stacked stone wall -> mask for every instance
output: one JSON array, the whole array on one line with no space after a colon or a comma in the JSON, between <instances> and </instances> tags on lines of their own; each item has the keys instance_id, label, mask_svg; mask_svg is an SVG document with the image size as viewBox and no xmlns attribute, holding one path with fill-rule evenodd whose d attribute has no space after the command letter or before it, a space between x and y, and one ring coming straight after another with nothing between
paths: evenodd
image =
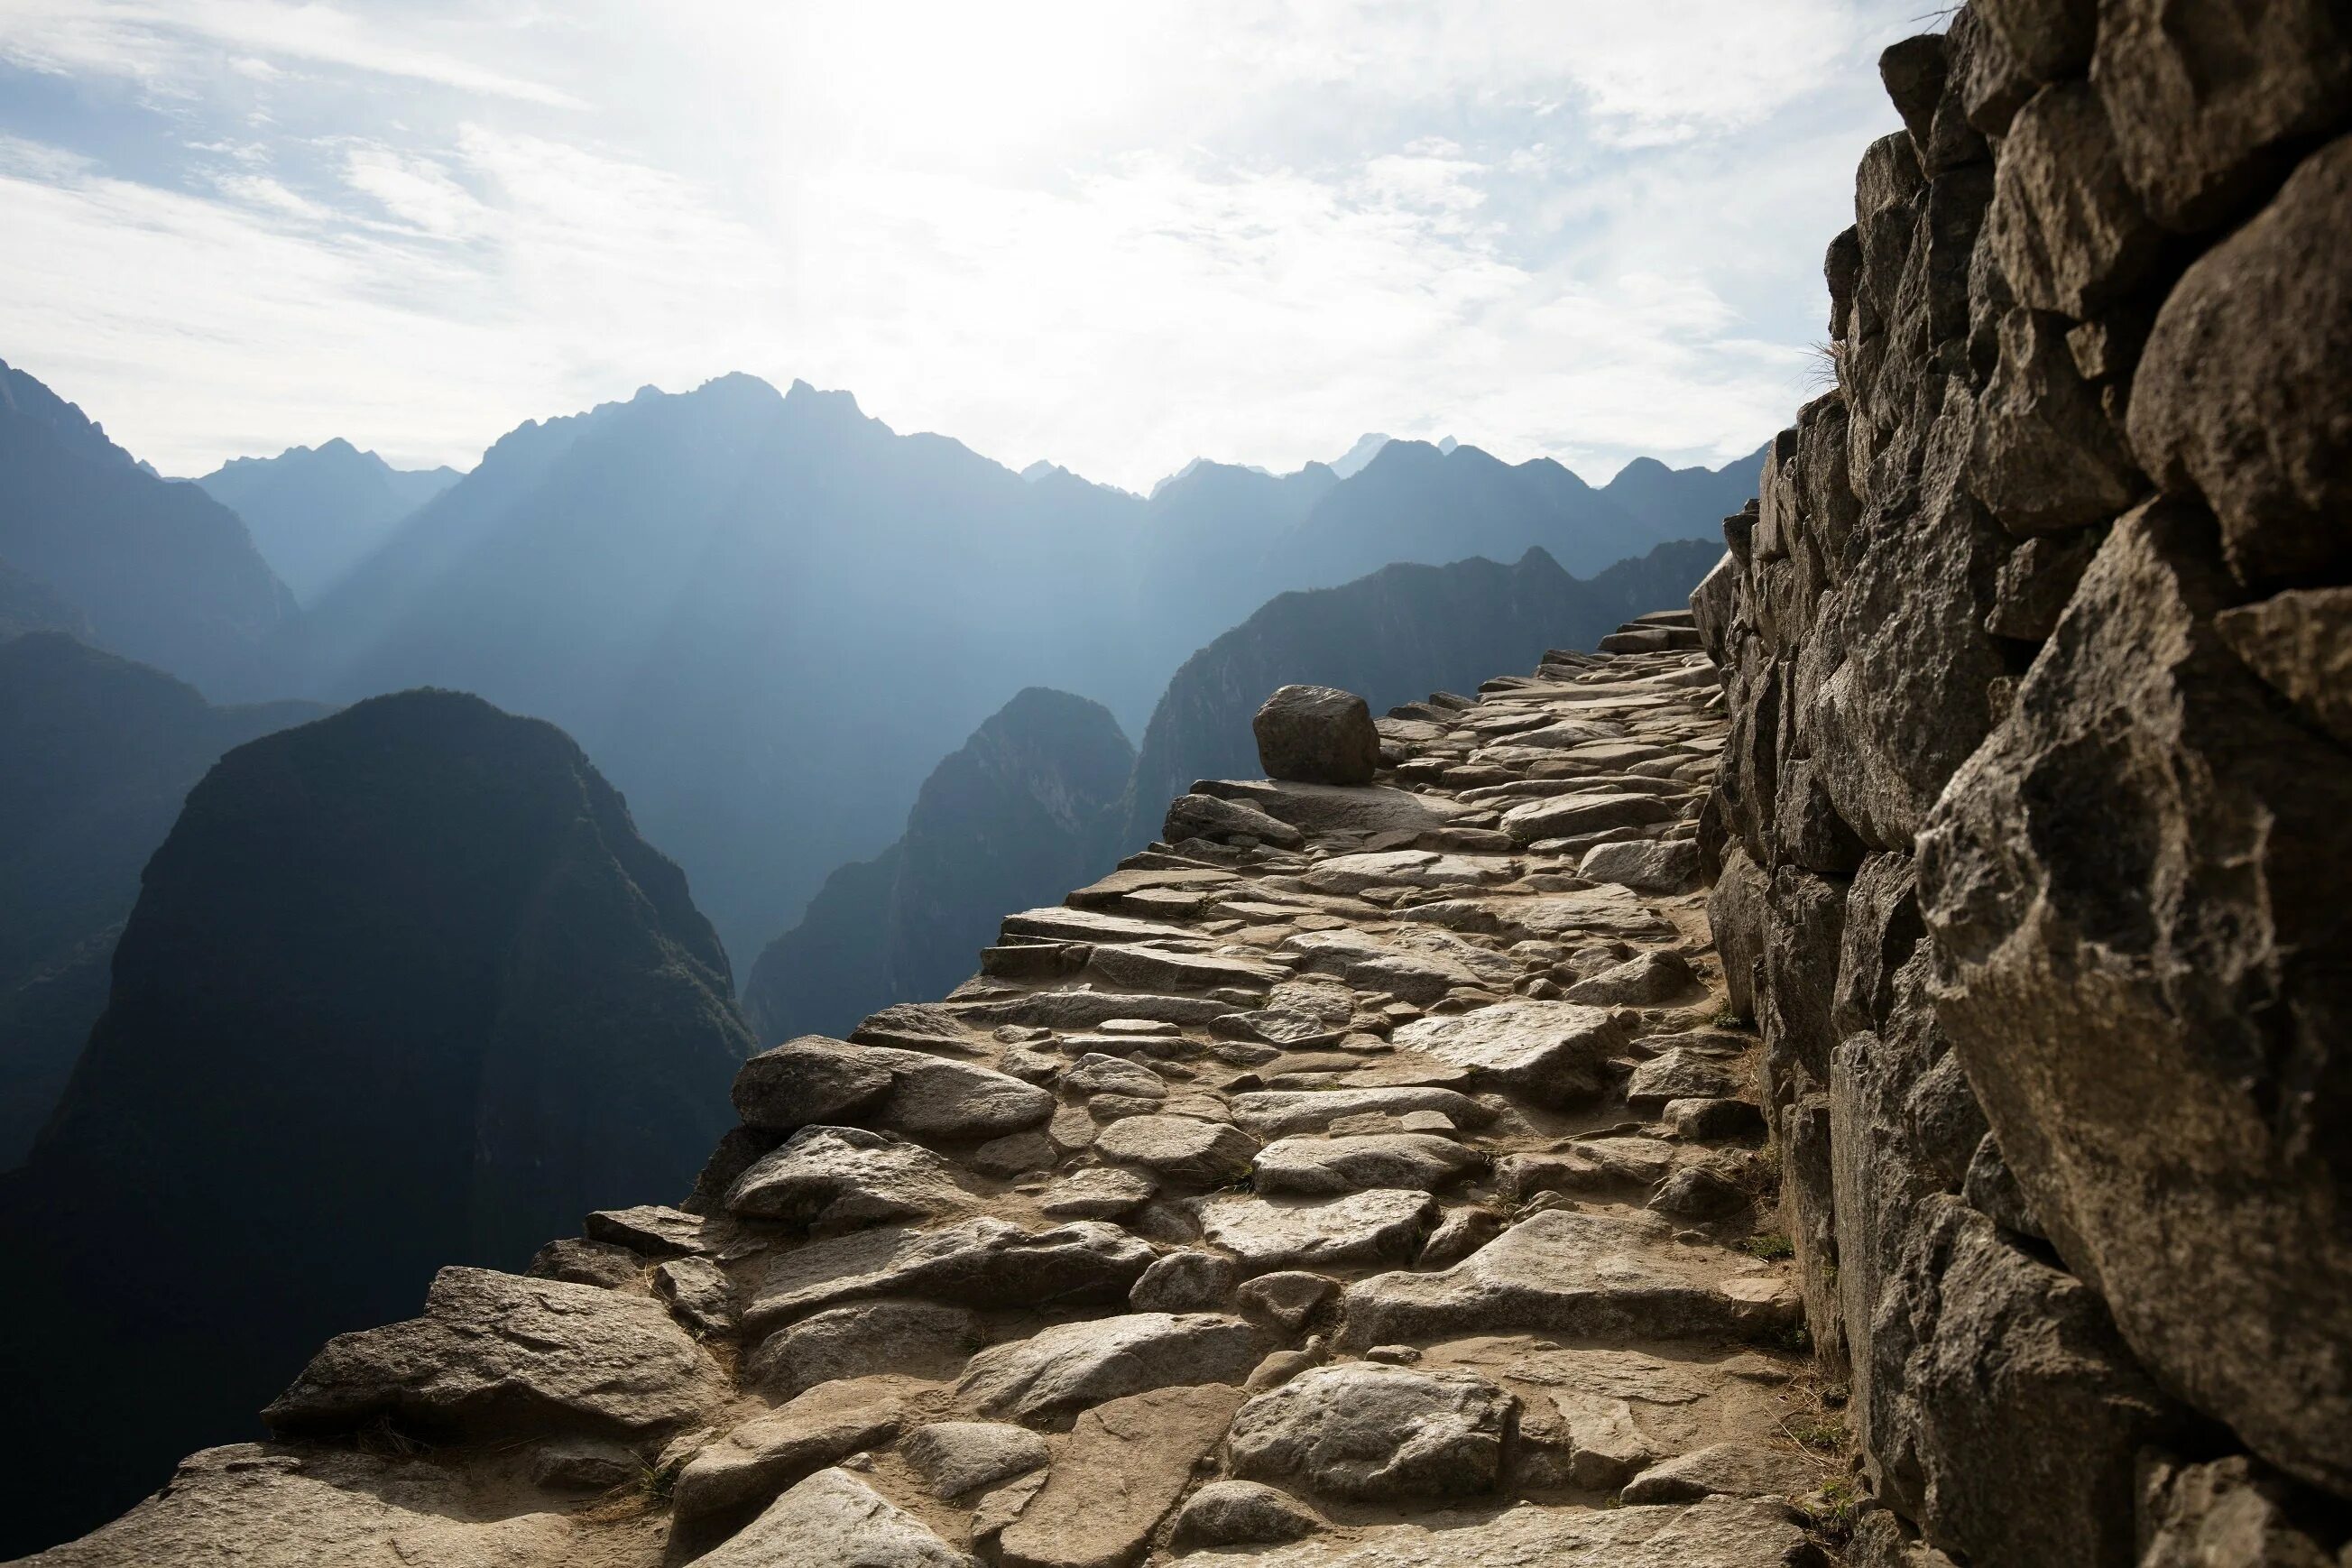
<instances>
[{"instance_id":1,"label":"stacked stone wall","mask_svg":"<svg viewBox=\"0 0 2352 1568\"><path fill-rule=\"evenodd\" d=\"M1855 1557L1884 1563L2337 1563L2352 1488L2352 7L2314 0L1981 0L1881 60L1904 129L1870 147L1857 172L1855 224L1829 245L1831 389L1782 433L1693 611L1725 683L1731 732L1702 840L1719 870L1709 909L1731 994L1766 1037L1765 1091L1815 1352L1845 1384L1872 1493Z\"/></svg>"}]
</instances>

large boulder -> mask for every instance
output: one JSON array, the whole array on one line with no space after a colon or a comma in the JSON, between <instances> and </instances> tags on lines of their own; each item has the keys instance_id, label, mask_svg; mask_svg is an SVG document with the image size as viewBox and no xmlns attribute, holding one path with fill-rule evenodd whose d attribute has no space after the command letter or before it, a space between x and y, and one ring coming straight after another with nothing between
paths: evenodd
<instances>
[{"instance_id":1,"label":"large boulder","mask_svg":"<svg viewBox=\"0 0 2352 1568\"><path fill-rule=\"evenodd\" d=\"M1262 765L1272 779L1343 785L1370 784L1380 765L1380 737L1363 697L1325 686L1293 684L1277 689L1255 715L1252 725Z\"/></svg>"},{"instance_id":2,"label":"large boulder","mask_svg":"<svg viewBox=\"0 0 2352 1568\"><path fill-rule=\"evenodd\" d=\"M2219 562L2213 521L2195 507L2161 501L2118 522L2000 729L1945 795L1919 844L1919 903L1943 958L1939 1009L2009 1164L2053 1245L2111 1306L2125 1338L2168 1385L2221 1419L2273 1463L2341 1493L2352 1484L2352 1237L2340 1222L2352 1182L2352 1080L2344 1044L2352 1026L2352 928L2341 870L2352 861L2352 773L2340 748L2293 721L2225 645L2212 619L2237 594Z\"/></svg>"},{"instance_id":3,"label":"large boulder","mask_svg":"<svg viewBox=\"0 0 2352 1568\"><path fill-rule=\"evenodd\" d=\"M421 1318L337 1336L320 1351L294 1383L261 1414L270 1428L289 1434L347 1432L383 1418L425 1436L474 1440L557 1429L633 1435L667 1431L694 1419L718 1397L718 1371L658 1300L591 1286L452 1267L436 1276Z\"/></svg>"}]
</instances>

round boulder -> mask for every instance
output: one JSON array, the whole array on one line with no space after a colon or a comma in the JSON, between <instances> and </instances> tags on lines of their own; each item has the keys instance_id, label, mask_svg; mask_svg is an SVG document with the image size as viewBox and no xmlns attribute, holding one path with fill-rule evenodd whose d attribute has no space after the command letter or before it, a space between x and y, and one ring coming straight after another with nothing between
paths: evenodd
<instances>
[{"instance_id":1,"label":"round boulder","mask_svg":"<svg viewBox=\"0 0 2352 1568\"><path fill-rule=\"evenodd\" d=\"M1335 688L1293 684L1277 689L1255 716L1253 727L1263 767L1269 778L1330 784L1360 784L1371 783L1380 763L1380 738L1364 698Z\"/></svg>"}]
</instances>

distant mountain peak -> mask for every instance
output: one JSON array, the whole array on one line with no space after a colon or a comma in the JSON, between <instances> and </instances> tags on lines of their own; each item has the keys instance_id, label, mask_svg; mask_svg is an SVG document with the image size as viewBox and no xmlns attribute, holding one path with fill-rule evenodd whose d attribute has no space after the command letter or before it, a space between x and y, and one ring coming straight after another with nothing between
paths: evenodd
<instances>
[{"instance_id":1,"label":"distant mountain peak","mask_svg":"<svg viewBox=\"0 0 2352 1568\"><path fill-rule=\"evenodd\" d=\"M1366 467L1392 438L1384 433L1366 432L1340 457L1331 460L1328 466L1336 475L1343 479L1350 477Z\"/></svg>"}]
</instances>

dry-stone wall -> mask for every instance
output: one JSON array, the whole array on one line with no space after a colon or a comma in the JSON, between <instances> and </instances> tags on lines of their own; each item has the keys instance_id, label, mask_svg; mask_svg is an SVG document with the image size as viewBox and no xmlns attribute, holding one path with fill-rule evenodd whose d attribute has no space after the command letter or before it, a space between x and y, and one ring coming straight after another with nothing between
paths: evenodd
<instances>
[{"instance_id":1,"label":"dry-stone wall","mask_svg":"<svg viewBox=\"0 0 2352 1568\"><path fill-rule=\"evenodd\" d=\"M1828 1374L1844 1381L1871 1494L1854 1554L1871 1564L2325 1564L2342 1562L2352 1472L2352 8L2326 0L1976 0L1937 35L1887 50L1881 72L1906 128L1869 148L1857 173L1856 222L1828 247L1834 383L1772 447L1753 509L1727 521L1729 553L1692 602L1728 697L1731 736L1701 841L1719 870L1709 908L1731 994L1765 1037L1765 1089L1811 1339Z\"/></svg>"}]
</instances>

